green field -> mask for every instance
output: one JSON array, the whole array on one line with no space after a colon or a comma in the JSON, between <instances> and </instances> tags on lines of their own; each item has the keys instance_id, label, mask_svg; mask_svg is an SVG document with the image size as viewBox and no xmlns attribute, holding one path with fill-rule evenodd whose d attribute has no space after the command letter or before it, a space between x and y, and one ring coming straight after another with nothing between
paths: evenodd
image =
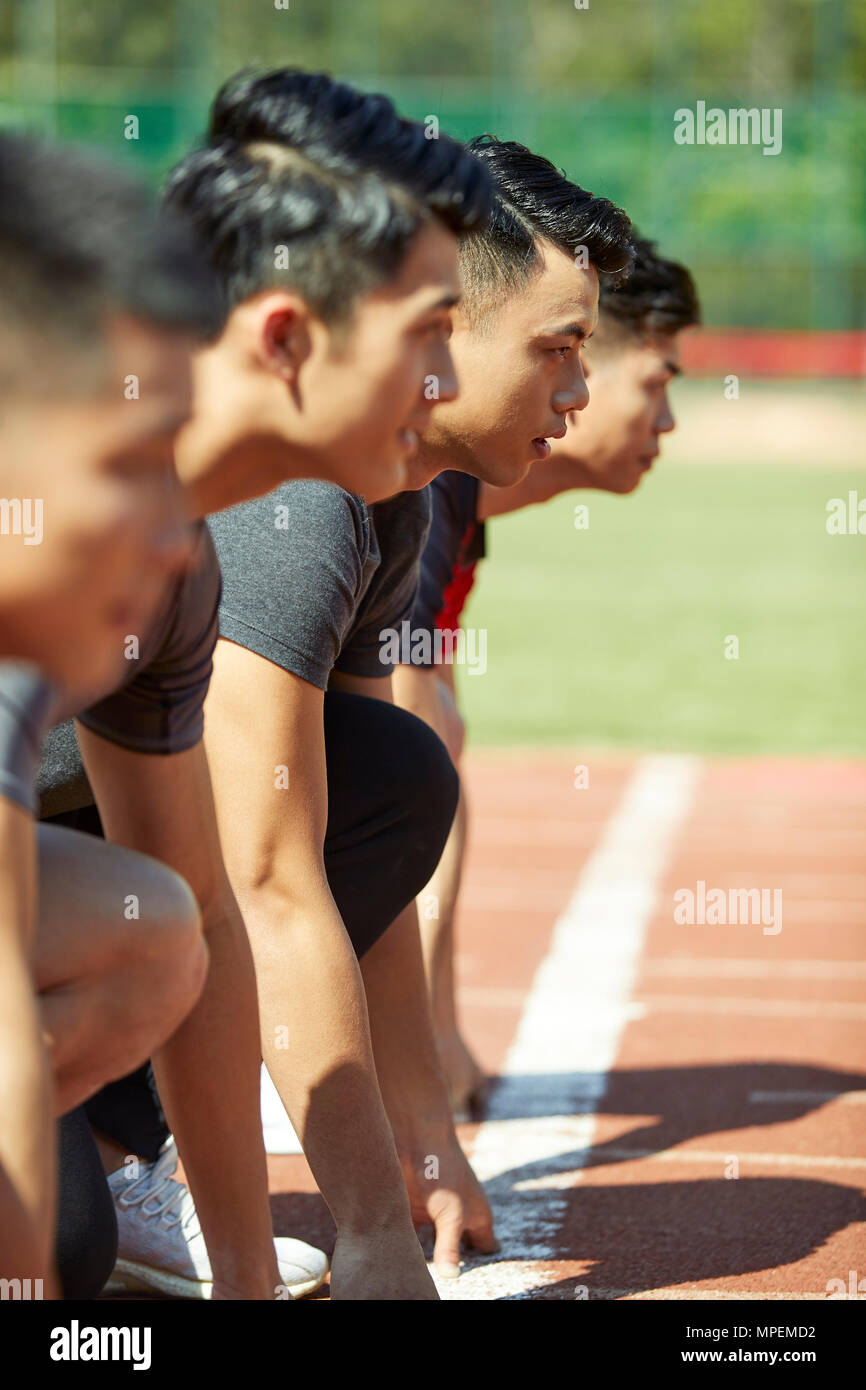
<instances>
[{"instance_id":1,"label":"green field","mask_svg":"<svg viewBox=\"0 0 866 1390\"><path fill-rule=\"evenodd\" d=\"M866 535L827 535L826 502L854 490L866 499L866 473L848 469L662 465L628 499L581 491L493 521L487 527L488 553L466 613L466 625L488 631L487 673L458 676L472 744L553 745L719 752L865 753L866 744ZM589 504L589 529L574 529L574 506ZM727 637L738 638L739 659L725 659Z\"/></svg>"}]
</instances>

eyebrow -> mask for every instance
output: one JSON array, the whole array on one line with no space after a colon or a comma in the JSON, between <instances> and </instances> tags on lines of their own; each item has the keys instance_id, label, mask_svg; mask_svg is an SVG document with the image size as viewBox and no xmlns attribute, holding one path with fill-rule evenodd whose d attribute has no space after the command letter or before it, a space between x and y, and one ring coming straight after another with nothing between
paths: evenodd
<instances>
[{"instance_id":1,"label":"eyebrow","mask_svg":"<svg viewBox=\"0 0 866 1390\"><path fill-rule=\"evenodd\" d=\"M549 337L556 336L575 337L580 340L587 341L593 336L592 332L588 333L584 325L577 323L570 323L560 328L554 328L543 332L540 336Z\"/></svg>"},{"instance_id":2,"label":"eyebrow","mask_svg":"<svg viewBox=\"0 0 866 1390\"><path fill-rule=\"evenodd\" d=\"M426 308L423 313L431 313L443 309L451 309L457 306L460 302L461 296L457 293L443 295L439 300Z\"/></svg>"}]
</instances>

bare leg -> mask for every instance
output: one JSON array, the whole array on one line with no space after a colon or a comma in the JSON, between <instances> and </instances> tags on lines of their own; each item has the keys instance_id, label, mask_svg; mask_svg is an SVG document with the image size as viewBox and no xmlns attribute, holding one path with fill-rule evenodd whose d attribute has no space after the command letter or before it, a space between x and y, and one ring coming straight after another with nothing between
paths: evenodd
<instances>
[{"instance_id":1,"label":"bare leg","mask_svg":"<svg viewBox=\"0 0 866 1390\"><path fill-rule=\"evenodd\" d=\"M463 782L455 820L437 869L417 901L423 955L437 1045L456 1120L469 1119L483 1085L485 1076L462 1038L457 1017L454 971L454 919L460 887L469 816ZM393 680L395 701L424 721L441 737L458 769L464 740L464 726L456 701L452 667L432 668L401 666L396 669Z\"/></svg>"},{"instance_id":2,"label":"bare leg","mask_svg":"<svg viewBox=\"0 0 866 1390\"><path fill-rule=\"evenodd\" d=\"M422 948L436 1040L456 1120L470 1119L473 1106L484 1083L484 1074L463 1040L457 1016L454 962L455 946L454 919L460 886L468 820L465 792L462 785L454 823L437 869L426 888L417 900Z\"/></svg>"},{"instance_id":3,"label":"bare leg","mask_svg":"<svg viewBox=\"0 0 866 1390\"><path fill-rule=\"evenodd\" d=\"M55 1075L57 1113L61 1115L81 1103L102 1086L137 1067L177 1028L200 994L208 966L197 903L182 877L150 857L63 827L39 825L39 906L34 950L36 983L46 1040Z\"/></svg>"}]
</instances>

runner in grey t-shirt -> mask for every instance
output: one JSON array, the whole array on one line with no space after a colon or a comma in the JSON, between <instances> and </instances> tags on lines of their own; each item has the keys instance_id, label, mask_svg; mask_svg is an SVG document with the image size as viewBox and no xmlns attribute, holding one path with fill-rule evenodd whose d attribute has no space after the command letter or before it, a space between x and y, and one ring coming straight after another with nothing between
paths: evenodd
<instances>
[{"instance_id":1,"label":"runner in grey t-shirt","mask_svg":"<svg viewBox=\"0 0 866 1390\"><path fill-rule=\"evenodd\" d=\"M379 631L396 626L411 610L417 588L419 563L430 522L429 490L406 492L369 508L360 497L324 482L288 482L268 495L214 515L208 521L223 573L223 595L220 610L220 636L240 644L324 691L332 671L367 677L387 677L393 664L382 660Z\"/></svg>"}]
</instances>

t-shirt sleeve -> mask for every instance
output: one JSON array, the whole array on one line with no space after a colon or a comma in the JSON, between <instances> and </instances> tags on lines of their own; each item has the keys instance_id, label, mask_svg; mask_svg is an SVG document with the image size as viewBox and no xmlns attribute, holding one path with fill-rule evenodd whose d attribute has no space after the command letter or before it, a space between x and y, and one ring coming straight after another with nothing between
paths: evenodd
<instances>
[{"instance_id":1,"label":"t-shirt sleeve","mask_svg":"<svg viewBox=\"0 0 866 1390\"><path fill-rule=\"evenodd\" d=\"M220 572L211 537L204 523L197 527L197 542L191 564L179 583L172 603L168 607L155 650L145 638L139 659L141 669L125 684L78 715L80 722L97 735L133 751L149 754L175 754L193 747L203 738L204 704L212 672L213 654L218 634L220 590Z\"/></svg>"},{"instance_id":2,"label":"t-shirt sleeve","mask_svg":"<svg viewBox=\"0 0 866 1390\"><path fill-rule=\"evenodd\" d=\"M380 564L370 583L335 668L342 673L367 677L385 677L391 674L394 664L388 653L391 646L385 633L400 633L402 622L410 617L417 594L420 560L430 523L430 502L429 487L418 491L404 492L386 502L374 504L370 510L381 557Z\"/></svg>"},{"instance_id":3,"label":"t-shirt sleeve","mask_svg":"<svg viewBox=\"0 0 866 1390\"><path fill-rule=\"evenodd\" d=\"M223 574L223 596L220 613L220 634L323 690L349 631L366 582L370 540L369 516L363 500L333 484L311 481L285 483L267 496L211 516L209 522Z\"/></svg>"},{"instance_id":4,"label":"t-shirt sleeve","mask_svg":"<svg viewBox=\"0 0 866 1390\"><path fill-rule=\"evenodd\" d=\"M36 811L35 778L40 758L42 734L50 724L57 702L57 691L31 664L17 661L0 661L0 795L31 813Z\"/></svg>"}]
</instances>

